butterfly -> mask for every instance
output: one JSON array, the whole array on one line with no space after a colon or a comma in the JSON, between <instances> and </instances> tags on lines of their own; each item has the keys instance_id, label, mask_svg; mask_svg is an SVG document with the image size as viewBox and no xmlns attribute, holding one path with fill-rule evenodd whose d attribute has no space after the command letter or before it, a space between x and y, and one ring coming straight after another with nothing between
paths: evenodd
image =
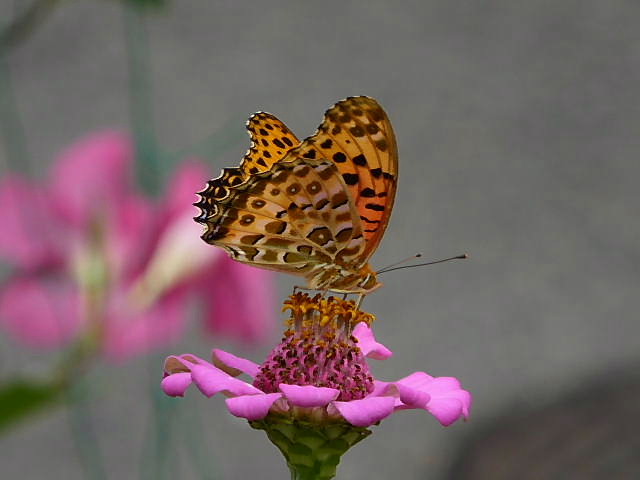
<instances>
[{"instance_id":1,"label":"butterfly","mask_svg":"<svg viewBox=\"0 0 640 480\"><path fill-rule=\"evenodd\" d=\"M252 141L251 146L238 167L223 169L221 176L208 182L196 205L202 212L194 219L206 227L201 237L208 243L224 248L233 259L250 265L306 277L309 289L328 290L344 293L369 293L381 285L368 261L378 247L389 221L396 192L398 169L398 156L395 136L388 116L376 100L370 97L360 96L341 100L325 112L324 120L313 135L301 141L276 116L263 112L254 113L246 124Z\"/></svg>"}]
</instances>

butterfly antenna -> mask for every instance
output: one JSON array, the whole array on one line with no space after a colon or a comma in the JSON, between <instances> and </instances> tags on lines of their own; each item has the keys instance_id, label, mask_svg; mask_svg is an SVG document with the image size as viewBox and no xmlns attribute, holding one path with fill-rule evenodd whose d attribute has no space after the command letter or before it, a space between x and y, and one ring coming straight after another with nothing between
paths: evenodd
<instances>
[{"instance_id":1,"label":"butterfly antenna","mask_svg":"<svg viewBox=\"0 0 640 480\"><path fill-rule=\"evenodd\" d=\"M469 255L465 253L460 255L448 258L430 262L412 265L402 266L392 266L375 273L379 274L402 269L418 267L437 264L442 263L453 260L460 259L465 259L469 258Z\"/></svg>"},{"instance_id":2,"label":"butterfly antenna","mask_svg":"<svg viewBox=\"0 0 640 480\"><path fill-rule=\"evenodd\" d=\"M422 257L422 253L419 252L398 262L392 264L384 267L375 273L378 274L383 273L383 272L393 268L406 262L415 259L413 258L418 258Z\"/></svg>"}]
</instances>

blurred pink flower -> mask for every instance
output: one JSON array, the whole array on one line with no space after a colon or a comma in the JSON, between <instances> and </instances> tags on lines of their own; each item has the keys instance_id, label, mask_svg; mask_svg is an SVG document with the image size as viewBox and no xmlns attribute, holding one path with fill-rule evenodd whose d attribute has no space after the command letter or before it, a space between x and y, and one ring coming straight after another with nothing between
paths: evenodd
<instances>
[{"instance_id":1,"label":"blurred pink flower","mask_svg":"<svg viewBox=\"0 0 640 480\"><path fill-rule=\"evenodd\" d=\"M101 132L83 139L61 154L56 161L49 180L45 183L32 182L17 175L9 175L0 180L0 254L14 269L0 291L0 324L17 338L35 347L59 347L87 335L98 340L104 353L111 358L120 359L166 344L178 338L184 329L191 299L196 298L202 303L206 327L210 332L228 335L244 341L261 340L274 324L270 316L271 278L269 273L234 262L221 250L205 244L200 238L200 227L193 221L195 193L208 178L204 166L194 161L183 163L171 179L164 198L155 202L135 191L133 185L133 146L128 136L118 132Z\"/></svg>"},{"instance_id":2,"label":"blurred pink flower","mask_svg":"<svg viewBox=\"0 0 640 480\"><path fill-rule=\"evenodd\" d=\"M182 396L193 382L207 398L221 392L227 397L226 404L232 414L252 421L274 418L304 419L319 425L345 420L354 427L369 427L397 411L408 409L422 409L432 414L444 426L450 425L461 417L468 418L472 401L471 394L462 388L459 381L452 377L433 377L424 372L416 372L395 382L386 382L374 379L364 358L385 359L392 355L391 351L376 341L372 330L365 321L360 321L351 334L343 335L332 327L326 328L333 320L326 320L333 315L337 320L334 324L344 326L355 315L350 306L336 313L346 303L330 299L317 309L318 302L302 295L297 305L302 315L293 318L291 323L302 327L302 331L288 331L281 344L273 350L266 362L260 365L217 349L213 351L211 363L190 354L168 357L165 362L162 388L169 396ZM235 378L244 373L252 378L252 384ZM317 331L317 341L311 338L311 331ZM316 317L324 323L313 322Z\"/></svg>"}]
</instances>

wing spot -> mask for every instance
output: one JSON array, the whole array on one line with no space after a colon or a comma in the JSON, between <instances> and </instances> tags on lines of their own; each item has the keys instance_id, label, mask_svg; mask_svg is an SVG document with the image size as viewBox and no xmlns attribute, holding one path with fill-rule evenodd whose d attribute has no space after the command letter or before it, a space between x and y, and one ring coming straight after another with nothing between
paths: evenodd
<instances>
[{"instance_id":1,"label":"wing spot","mask_svg":"<svg viewBox=\"0 0 640 480\"><path fill-rule=\"evenodd\" d=\"M310 170L310 167L305 165L301 168L297 169L294 170L294 175L296 175L298 177L306 177L308 174Z\"/></svg>"},{"instance_id":2,"label":"wing spot","mask_svg":"<svg viewBox=\"0 0 640 480\"><path fill-rule=\"evenodd\" d=\"M331 208L336 209L348 203L348 197L346 193L347 192L339 192L334 195L331 199Z\"/></svg>"},{"instance_id":3,"label":"wing spot","mask_svg":"<svg viewBox=\"0 0 640 480\"><path fill-rule=\"evenodd\" d=\"M285 147L284 143L280 140L279 139L275 139L273 142L277 147L281 148L285 148Z\"/></svg>"},{"instance_id":4,"label":"wing spot","mask_svg":"<svg viewBox=\"0 0 640 480\"><path fill-rule=\"evenodd\" d=\"M345 242L350 239L353 232L353 228L349 227L341 230L336 236L336 240L340 242Z\"/></svg>"},{"instance_id":5,"label":"wing spot","mask_svg":"<svg viewBox=\"0 0 640 480\"><path fill-rule=\"evenodd\" d=\"M353 158L353 163L359 166L361 166L363 167L367 165L367 161L365 156L362 154L360 154Z\"/></svg>"},{"instance_id":6,"label":"wing spot","mask_svg":"<svg viewBox=\"0 0 640 480\"><path fill-rule=\"evenodd\" d=\"M384 113L381 108L375 108L370 111L371 117L375 122L381 122L384 118Z\"/></svg>"},{"instance_id":7,"label":"wing spot","mask_svg":"<svg viewBox=\"0 0 640 480\"><path fill-rule=\"evenodd\" d=\"M307 192L311 194L315 194L319 192L321 190L321 186L319 182L315 181L314 181L307 185L306 190Z\"/></svg>"},{"instance_id":8,"label":"wing spot","mask_svg":"<svg viewBox=\"0 0 640 480\"><path fill-rule=\"evenodd\" d=\"M283 261L286 263L298 263L305 260L304 257L296 253L290 252L286 252L283 257Z\"/></svg>"},{"instance_id":9,"label":"wing spot","mask_svg":"<svg viewBox=\"0 0 640 480\"><path fill-rule=\"evenodd\" d=\"M246 245L254 245L259 241L264 238L264 235L260 234L256 234L258 235L246 235L240 238L240 242Z\"/></svg>"},{"instance_id":10,"label":"wing spot","mask_svg":"<svg viewBox=\"0 0 640 480\"><path fill-rule=\"evenodd\" d=\"M338 163L342 163L346 162L347 158L345 154L342 152L337 152L332 157L334 162Z\"/></svg>"},{"instance_id":11,"label":"wing spot","mask_svg":"<svg viewBox=\"0 0 640 480\"><path fill-rule=\"evenodd\" d=\"M342 175L346 184L351 186L356 185L359 181L359 174L345 173Z\"/></svg>"},{"instance_id":12,"label":"wing spot","mask_svg":"<svg viewBox=\"0 0 640 480\"><path fill-rule=\"evenodd\" d=\"M287 193L290 195L295 195L300 192L301 188L301 185L298 183L294 183L287 187Z\"/></svg>"},{"instance_id":13,"label":"wing spot","mask_svg":"<svg viewBox=\"0 0 640 480\"><path fill-rule=\"evenodd\" d=\"M362 137L365 135L365 131L364 130L361 126L357 125L355 126L350 128L350 130L351 134L355 137Z\"/></svg>"},{"instance_id":14,"label":"wing spot","mask_svg":"<svg viewBox=\"0 0 640 480\"><path fill-rule=\"evenodd\" d=\"M366 129L369 134L375 134L379 131L379 127L374 123L371 123L366 125Z\"/></svg>"},{"instance_id":15,"label":"wing spot","mask_svg":"<svg viewBox=\"0 0 640 480\"><path fill-rule=\"evenodd\" d=\"M380 178L382 175L382 169L380 168L376 168L370 170L371 175L375 178Z\"/></svg>"},{"instance_id":16,"label":"wing spot","mask_svg":"<svg viewBox=\"0 0 640 480\"><path fill-rule=\"evenodd\" d=\"M315 243L320 245L324 245L329 242L332 238L330 231L327 227L321 226L323 227L317 227L312 230L307 236L307 238Z\"/></svg>"},{"instance_id":17,"label":"wing spot","mask_svg":"<svg viewBox=\"0 0 640 480\"><path fill-rule=\"evenodd\" d=\"M260 129L260 134L266 136L268 136L268 131L263 128Z\"/></svg>"},{"instance_id":18,"label":"wing spot","mask_svg":"<svg viewBox=\"0 0 640 480\"><path fill-rule=\"evenodd\" d=\"M333 143L331 139L328 139L326 140L320 144L320 147L324 149L329 149L332 147Z\"/></svg>"},{"instance_id":19,"label":"wing spot","mask_svg":"<svg viewBox=\"0 0 640 480\"><path fill-rule=\"evenodd\" d=\"M293 142L287 137L283 137L282 140L282 141L290 147L294 146L293 145Z\"/></svg>"},{"instance_id":20,"label":"wing spot","mask_svg":"<svg viewBox=\"0 0 640 480\"><path fill-rule=\"evenodd\" d=\"M384 211L385 209L384 205L382 205L371 203L367 203L365 206L366 209L377 211Z\"/></svg>"},{"instance_id":21,"label":"wing spot","mask_svg":"<svg viewBox=\"0 0 640 480\"><path fill-rule=\"evenodd\" d=\"M387 139L381 139L374 142L377 148L382 151L384 152L385 151L388 149L388 144L386 140Z\"/></svg>"},{"instance_id":22,"label":"wing spot","mask_svg":"<svg viewBox=\"0 0 640 480\"><path fill-rule=\"evenodd\" d=\"M326 168L322 169L316 169L317 172L319 177L323 180L327 180L331 178L334 174L334 170L331 168Z\"/></svg>"},{"instance_id":23,"label":"wing spot","mask_svg":"<svg viewBox=\"0 0 640 480\"><path fill-rule=\"evenodd\" d=\"M316 157L316 152L313 148L302 155L304 158L311 159L315 159Z\"/></svg>"},{"instance_id":24,"label":"wing spot","mask_svg":"<svg viewBox=\"0 0 640 480\"><path fill-rule=\"evenodd\" d=\"M267 223L265 226L265 230L267 233L276 234L281 234L285 231L287 226L287 222L281 221L272 221L274 222Z\"/></svg>"},{"instance_id":25,"label":"wing spot","mask_svg":"<svg viewBox=\"0 0 640 480\"><path fill-rule=\"evenodd\" d=\"M321 210L330 203L328 199L325 198L320 200L314 205L314 207L317 210Z\"/></svg>"},{"instance_id":26,"label":"wing spot","mask_svg":"<svg viewBox=\"0 0 640 480\"><path fill-rule=\"evenodd\" d=\"M284 170L281 170L281 171L277 173L271 177L272 181L272 182L277 184L282 183L286 181L288 177L288 172Z\"/></svg>"},{"instance_id":27,"label":"wing spot","mask_svg":"<svg viewBox=\"0 0 640 480\"><path fill-rule=\"evenodd\" d=\"M240 221L241 224L244 225L248 225L252 224L255 220L255 216L250 214L245 214L247 215L243 215Z\"/></svg>"},{"instance_id":28,"label":"wing spot","mask_svg":"<svg viewBox=\"0 0 640 480\"><path fill-rule=\"evenodd\" d=\"M374 190L368 187L366 188L365 188L360 192L360 196L369 198L377 196Z\"/></svg>"}]
</instances>

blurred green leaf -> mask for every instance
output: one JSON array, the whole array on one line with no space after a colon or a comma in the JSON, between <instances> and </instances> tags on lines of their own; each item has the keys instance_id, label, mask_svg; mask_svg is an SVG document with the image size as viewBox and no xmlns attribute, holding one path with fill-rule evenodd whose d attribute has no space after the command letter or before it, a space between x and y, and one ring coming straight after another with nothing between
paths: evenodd
<instances>
[{"instance_id":1,"label":"blurred green leaf","mask_svg":"<svg viewBox=\"0 0 640 480\"><path fill-rule=\"evenodd\" d=\"M168 4L168 0L125 0L125 2L129 3L141 8L160 8L165 6Z\"/></svg>"},{"instance_id":2,"label":"blurred green leaf","mask_svg":"<svg viewBox=\"0 0 640 480\"><path fill-rule=\"evenodd\" d=\"M0 384L0 434L5 433L8 428L25 419L32 415L42 411L46 408L55 405L61 398L62 388L58 385L48 384L19 379Z\"/></svg>"}]
</instances>

